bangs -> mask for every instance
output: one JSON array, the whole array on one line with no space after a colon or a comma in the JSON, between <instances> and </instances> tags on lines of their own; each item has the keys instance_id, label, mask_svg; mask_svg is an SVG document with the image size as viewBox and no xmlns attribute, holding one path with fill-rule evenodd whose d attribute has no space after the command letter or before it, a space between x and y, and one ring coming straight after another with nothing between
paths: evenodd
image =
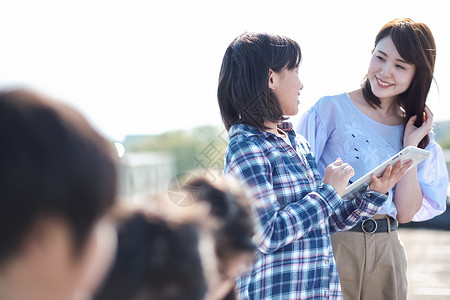
<instances>
[{"instance_id":1,"label":"bangs","mask_svg":"<svg viewBox=\"0 0 450 300\"><path fill-rule=\"evenodd\" d=\"M390 36L398 52L402 58L409 64L416 65L417 63L417 52L418 46L416 42L412 37L414 32L410 26L398 26L393 28L390 32Z\"/></svg>"},{"instance_id":2,"label":"bangs","mask_svg":"<svg viewBox=\"0 0 450 300\"><path fill-rule=\"evenodd\" d=\"M403 19L401 20L395 20L389 23L391 26L385 26L384 30L381 31L377 39L376 44L384 37L390 36L400 56L409 64L415 65L417 67L428 67L430 58L435 57L436 53L434 40L430 31L426 25L420 23L416 23L408 19Z\"/></svg>"},{"instance_id":3,"label":"bangs","mask_svg":"<svg viewBox=\"0 0 450 300\"><path fill-rule=\"evenodd\" d=\"M300 47L297 42L289 38L280 36L276 36L270 45L273 46L270 48L277 48L273 50L273 59L271 69L276 72L280 71L284 68L291 70L298 67L301 61L301 51Z\"/></svg>"}]
</instances>

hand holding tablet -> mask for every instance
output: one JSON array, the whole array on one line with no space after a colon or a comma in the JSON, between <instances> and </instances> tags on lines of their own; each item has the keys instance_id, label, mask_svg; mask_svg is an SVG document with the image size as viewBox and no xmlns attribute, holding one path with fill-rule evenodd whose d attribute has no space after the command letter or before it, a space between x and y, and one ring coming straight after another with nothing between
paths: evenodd
<instances>
[{"instance_id":1,"label":"hand holding tablet","mask_svg":"<svg viewBox=\"0 0 450 300\"><path fill-rule=\"evenodd\" d=\"M346 187L344 194L341 198L348 199L352 199L362 192L371 184L372 180L371 175L373 174L377 177L381 177L388 165L395 165L399 161L406 163L411 160L413 161L412 165L407 169L409 170L414 167L430 155L430 152L413 146L408 146L395 155L384 162L377 167L360 178L353 183Z\"/></svg>"}]
</instances>

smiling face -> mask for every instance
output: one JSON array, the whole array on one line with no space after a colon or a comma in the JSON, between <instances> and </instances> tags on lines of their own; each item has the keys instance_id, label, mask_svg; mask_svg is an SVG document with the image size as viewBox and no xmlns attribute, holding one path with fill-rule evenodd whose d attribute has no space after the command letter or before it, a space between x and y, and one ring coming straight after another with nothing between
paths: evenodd
<instances>
[{"instance_id":1,"label":"smiling face","mask_svg":"<svg viewBox=\"0 0 450 300\"><path fill-rule=\"evenodd\" d=\"M303 88L303 84L301 82L299 78L298 71L298 67L291 70L283 68L281 72L276 72L270 71L269 80L269 86L278 98L280 105L284 115L291 116L296 115L298 112L299 99L300 92Z\"/></svg>"},{"instance_id":2,"label":"smiling face","mask_svg":"<svg viewBox=\"0 0 450 300\"><path fill-rule=\"evenodd\" d=\"M378 97L381 101L384 99L395 99L396 96L403 93L409 88L415 73L415 66L406 62L399 54L390 36L387 36L378 42L373 52L368 71L368 79L370 83L373 94Z\"/></svg>"}]
</instances>

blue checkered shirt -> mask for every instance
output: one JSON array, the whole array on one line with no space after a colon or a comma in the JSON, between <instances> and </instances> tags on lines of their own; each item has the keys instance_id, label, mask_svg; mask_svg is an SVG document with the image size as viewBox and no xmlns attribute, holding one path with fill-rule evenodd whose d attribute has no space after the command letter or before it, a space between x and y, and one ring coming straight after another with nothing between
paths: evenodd
<instances>
[{"instance_id":1,"label":"blue checkered shirt","mask_svg":"<svg viewBox=\"0 0 450 300\"><path fill-rule=\"evenodd\" d=\"M256 252L256 261L248 272L237 280L237 291L239 299L342 299L341 289L331 245L330 233L350 229L358 222L375 214L386 200L387 196L371 191L365 193L352 200L343 200L331 186L322 182L316 166L315 159L308 144L304 138L295 134L290 123L286 122L279 127L287 133L291 145L281 138L273 134L245 124L233 125L229 131L229 143L225 156L225 174L231 174L244 183L253 198L252 209L257 221L257 233L259 240L259 246Z\"/></svg>"}]
</instances>

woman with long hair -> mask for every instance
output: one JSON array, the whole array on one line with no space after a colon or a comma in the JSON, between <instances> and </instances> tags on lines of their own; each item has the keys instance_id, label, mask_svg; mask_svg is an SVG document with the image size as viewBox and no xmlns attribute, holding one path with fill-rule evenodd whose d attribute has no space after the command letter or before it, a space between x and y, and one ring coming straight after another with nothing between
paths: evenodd
<instances>
[{"instance_id":1,"label":"woman with long hair","mask_svg":"<svg viewBox=\"0 0 450 300\"><path fill-rule=\"evenodd\" d=\"M434 140L434 135L432 131L433 115L425 102L432 82L436 53L435 41L430 30L425 24L404 18L393 20L384 25L377 35L367 74L360 89L339 95L323 97L301 118L297 132L305 136L315 154L319 172L323 175L326 165L339 156L354 168L355 176L349 180L354 181L407 146L415 146L431 151L431 156L417 166L408 171L389 193L389 198L374 217L358 224L351 229L332 235L333 250L345 299L407 299L406 256L404 248L396 231L398 223L427 220L445 211L446 194L448 183L448 175L442 149Z\"/></svg>"}]
</instances>

